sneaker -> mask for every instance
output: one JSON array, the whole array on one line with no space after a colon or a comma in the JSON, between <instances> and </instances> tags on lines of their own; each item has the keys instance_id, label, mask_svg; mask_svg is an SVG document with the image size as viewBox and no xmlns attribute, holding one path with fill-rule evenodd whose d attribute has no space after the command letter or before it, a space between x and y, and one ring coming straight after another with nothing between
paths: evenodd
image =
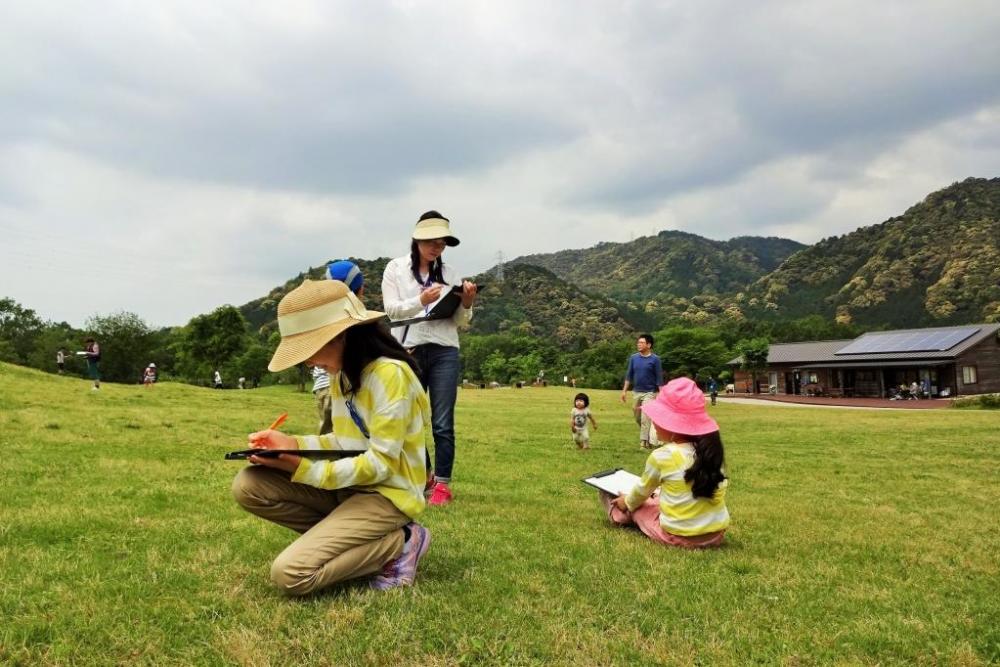
<instances>
[{"instance_id":1,"label":"sneaker","mask_svg":"<svg viewBox=\"0 0 1000 667\"><path fill-rule=\"evenodd\" d=\"M453 496L447 483L440 482L435 485L428 503L431 505L442 505L450 503Z\"/></svg>"},{"instance_id":2,"label":"sneaker","mask_svg":"<svg viewBox=\"0 0 1000 667\"><path fill-rule=\"evenodd\" d=\"M393 588L413 585L416 575L418 562L428 550L431 540L429 531L421 525L414 523L409 523L410 537L405 546L403 554L385 565L381 573L375 576L370 582L370 587L377 590L387 590Z\"/></svg>"}]
</instances>

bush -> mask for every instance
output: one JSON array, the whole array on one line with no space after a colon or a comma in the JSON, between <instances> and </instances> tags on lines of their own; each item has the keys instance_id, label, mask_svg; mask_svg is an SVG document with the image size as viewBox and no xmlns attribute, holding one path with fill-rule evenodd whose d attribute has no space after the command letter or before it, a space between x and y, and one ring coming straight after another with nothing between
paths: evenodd
<instances>
[{"instance_id":1,"label":"bush","mask_svg":"<svg viewBox=\"0 0 1000 667\"><path fill-rule=\"evenodd\" d=\"M982 394L984 395L973 396L956 399L952 402L954 407L962 409L1000 409L1000 394Z\"/></svg>"}]
</instances>

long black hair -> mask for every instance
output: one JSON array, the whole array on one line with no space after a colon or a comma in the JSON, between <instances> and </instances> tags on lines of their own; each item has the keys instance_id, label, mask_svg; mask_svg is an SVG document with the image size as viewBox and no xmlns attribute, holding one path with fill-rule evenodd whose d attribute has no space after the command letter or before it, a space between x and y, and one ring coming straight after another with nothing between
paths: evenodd
<instances>
[{"instance_id":1,"label":"long black hair","mask_svg":"<svg viewBox=\"0 0 1000 667\"><path fill-rule=\"evenodd\" d=\"M700 436L688 436L693 444L695 451L695 460L692 466L685 471L685 481L692 482L692 493L696 497L712 498L721 483L727 478L722 472L722 467L724 463L724 450L719 430L708 434Z\"/></svg>"},{"instance_id":2,"label":"long black hair","mask_svg":"<svg viewBox=\"0 0 1000 667\"><path fill-rule=\"evenodd\" d=\"M417 282L423 284L423 281L420 274L420 256L417 239L411 240L411 272ZM429 279L433 282L444 284L443 271L443 261L440 255L430 266L429 275ZM451 222L435 210L424 212L420 217L418 222L428 219L441 219Z\"/></svg>"},{"instance_id":3,"label":"long black hair","mask_svg":"<svg viewBox=\"0 0 1000 667\"><path fill-rule=\"evenodd\" d=\"M344 332L345 340L342 365L341 382L342 393L355 393L361 385L361 373L368 364L380 357L384 357L405 362L419 378L420 370L416 361L390 333L384 321L380 321L353 326ZM344 386L345 380L349 386Z\"/></svg>"}]
</instances>

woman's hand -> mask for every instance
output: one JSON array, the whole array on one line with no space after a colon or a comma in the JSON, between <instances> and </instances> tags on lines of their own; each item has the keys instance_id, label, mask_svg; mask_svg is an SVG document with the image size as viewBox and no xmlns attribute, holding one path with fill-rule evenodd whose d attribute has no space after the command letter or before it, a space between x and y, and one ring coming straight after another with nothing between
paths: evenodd
<instances>
[{"instance_id":1,"label":"woman's hand","mask_svg":"<svg viewBox=\"0 0 1000 667\"><path fill-rule=\"evenodd\" d=\"M435 284L423 290L420 295L420 303L425 306L439 299L444 286L440 284Z\"/></svg>"},{"instance_id":2,"label":"woman's hand","mask_svg":"<svg viewBox=\"0 0 1000 667\"><path fill-rule=\"evenodd\" d=\"M477 294L478 288L476 284L466 280L467 281L463 281L462 302L463 307L467 309L472 307L474 301Z\"/></svg>"},{"instance_id":3,"label":"woman's hand","mask_svg":"<svg viewBox=\"0 0 1000 667\"><path fill-rule=\"evenodd\" d=\"M295 438L276 430L270 429L250 434L248 440L252 449L298 449L298 444ZM288 454L281 454L276 458L268 458L256 456L250 456L249 461L254 464L283 470L290 473L295 473L301 462L301 457Z\"/></svg>"},{"instance_id":4,"label":"woman's hand","mask_svg":"<svg viewBox=\"0 0 1000 667\"><path fill-rule=\"evenodd\" d=\"M625 501L625 495L620 495L614 499L613 504L620 510L624 512L628 512L629 510L627 505Z\"/></svg>"},{"instance_id":5,"label":"woman's hand","mask_svg":"<svg viewBox=\"0 0 1000 667\"><path fill-rule=\"evenodd\" d=\"M298 443L294 437L283 433L277 430L269 429L253 433L248 436L248 441L251 448L262 449L298 449Z\"/></svg>"}]
</instances>

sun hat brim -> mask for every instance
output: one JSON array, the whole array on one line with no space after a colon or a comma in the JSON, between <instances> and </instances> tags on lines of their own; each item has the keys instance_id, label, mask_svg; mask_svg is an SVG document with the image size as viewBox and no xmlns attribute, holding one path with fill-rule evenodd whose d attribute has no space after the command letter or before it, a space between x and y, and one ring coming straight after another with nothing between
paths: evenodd
<instances>
[{"instance_id":1,"label":"sun hat brim","mask_svg":"<svg viewBox=\"0 0 1000 667\"><path fill-rule=\"evenodd\" d=\"M453 247L459 245L459 239L451 234L450 226L448 222L443 219L433 218L418 222L417 226L414 230L412 237L415 240L430 240L443 239L448 246Z\"/></svg>"},{"instance_id":2,"label":"sun hat brim","mask_svg":"<svg viewBox=\"0 0 1000 667\"><path fill-rule=\"evenodd\" d=\"M386 316L383 312L368 310L365 317L359 319L349 318L305 332L288 336L283 336L280 343L268 365L268 371L277 372L289 368L305 361L311 357L325 345L352 326L374 322Z\"/></svg>"},{"instance_id":3,"label":"sun hat brim","mask_svg":"<svg viewBox=\"0 0 1000 667\"><path fill-rule=\"evenodd\" d=\"M459 245L460 241L456 237L452 236L441 236L419 237L414 234L413 239L418 241L425 240L423 241L432 240L443 239L448 247L453 247Z\"/></svg>"},{"instance_id":4,"label":"sun hat brim","mask_svg":"<svg viewBox=\"0 0 1000 667\"><path fill-rule=\"evenodd\" d=\"M641 409L643 413L647 415L654 424L667 431L678 434L694 436L705 435L719 430L718 423L703 410L699 411L683 412L672 409L660 401L654 400L643 405Z\"/></svg>"}]
</instances>

